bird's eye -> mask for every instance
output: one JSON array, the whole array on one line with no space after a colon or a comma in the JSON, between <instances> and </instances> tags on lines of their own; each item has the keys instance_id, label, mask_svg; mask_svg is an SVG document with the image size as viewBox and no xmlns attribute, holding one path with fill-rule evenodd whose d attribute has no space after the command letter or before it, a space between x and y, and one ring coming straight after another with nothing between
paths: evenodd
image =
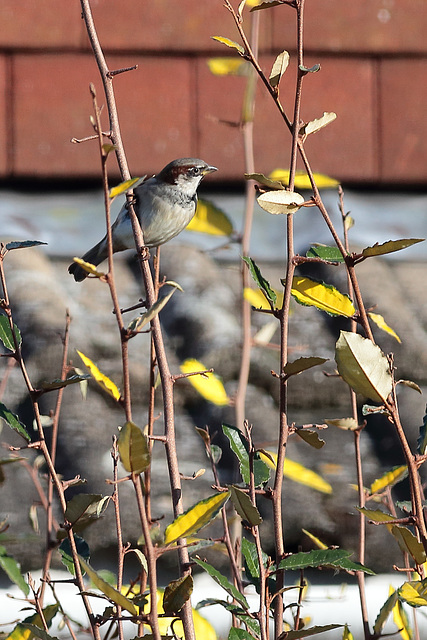
<instances>
[{"instance_id":1,"label":"bird's eye","mask_svg":"<svg viewBox=\"0 0 427 640\"><path fill-rule=\"evenodd\" d=\"M200 168L198 167L190 167L189 172L190 175L192 176L196 176L200 175Z\"/></svg>"}]
</instances>

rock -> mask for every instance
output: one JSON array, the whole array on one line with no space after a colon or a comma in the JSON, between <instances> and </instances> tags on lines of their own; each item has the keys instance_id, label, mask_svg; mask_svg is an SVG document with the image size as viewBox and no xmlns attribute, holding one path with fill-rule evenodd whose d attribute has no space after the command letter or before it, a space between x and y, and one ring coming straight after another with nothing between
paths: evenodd
<instances>
[{"instance_id":1,"label":"rock","mask_svg":"<svg viewBox=\"0 0 427 640\"><path fill-rule=\"evenodd\" d=\"M121 389L122 371L119 333L107 285L92 278L78 285L67 273L67 260L46 258L42 250L24 249L11 252L6 258L5 267L14 318L23 335L25 360L34 385L60 376L66 308L71 316L69 359L80 369L86 370L75 350L81 350ZM235 394L240 364L240 270L233 264L222 264L196 249L175 244L161 248L161 272L167 279L177 281L185 292L176 291L160 315L172 375L178 373L183 358L196 357L222 377L230 398ZM287 455L325 477L334 488L331 496L285 479L283 502L287 550L309 545L301 530L303 526L328 543L356 550L358 533L357 494L351 486L356 480L352 433L330 428L319 434L327 443L317 451L294 435L289 440ZM112 487L104 481L112 476L111 440L125 420L122 409L91 380L87 398L83 401L78 384L65 389L61 413L57 457L58 470L67 481L78 474L87 480L86 486L67 491L68 500L76 491L111 495ZM426 385L426 310L423 305L425 283L418 266L375 259L360 267L361 286L369 305L378 302L378 310L404 340L402 348L389 335L374 331L383 350L394 349L400 378L409 378ZM302 425L350 415L348 388L334 373L334 347L343 324L312 308L303 307L293 302L290 323L290 360L315 354L330 359L323 365L309 370L289 380L288 422ZM195 480L183 480L183 497L185 509L213 493L213 479L202 441L193 427L208 427L224 451L220 467L222 482L236 482L236 461L221 433L221 423L235 424L234 408L214 406L201 398L187 380L178 380L174 387L177 445L181 473L188 478L204 467L207 471ZM251 369L245 410L257 447L274 448L278 435L278 381L270 372L279 372L278 351L255 347L251 350ZM27 473L17 463L4 468L6 480L1 489L2 518L9 515L11 537L20 538L13 552L28 566L39 563L45 539L35 536L28 524L27 514L37 495ZM367 485L392 465L403 462L389 422L381 424L371 417L362 438L363 466ZM149 385L150 334L146 332L129 340L133 421L143 428L146 422ZM168 473L162 442L155 442L152 469L152 509L162 531L172 518ZM383 527L369 527L367 564L379 569L389 568L392 562L400 562L398 550ZM33 435L31 405L17 366L11 371L2 401L19 416ZM127 308L137 304L143 294L139 276L134 278L126 262L119 257L114 266L120 307ZM414 390L403 387L398 391L402 402L402 416L413 447L424 415L424 402ZM120 502L125 540L135 541L141 533L132 486L120 483ZM115 523L111 504L102 519L86 532L93 553L112 548L115 543ZM272 550L271 505L259 501L265 545ZM279 265L261 264L261 270L275 288L279 288L284 269ZM163 434L161 391L157 389L155 434ZM55 392L43 395L39 403L45 416L55 407ZM254 332L271 320L271 316L253 312ZM17 435L4 426L1 440L16 445L21 442ZM125 312L126 325L142 311ZM329 283L338 273L330 270L321 274ZM220 526L216 524L206 535L221 535ZM6 372L7 358L0 358L0 373ZM26 543L29 536L38 541L29 549ZM35 459L35 451L27 452L30 461ZM40 523L45 518L38 508Z\"/></svg>"}]
</instances>

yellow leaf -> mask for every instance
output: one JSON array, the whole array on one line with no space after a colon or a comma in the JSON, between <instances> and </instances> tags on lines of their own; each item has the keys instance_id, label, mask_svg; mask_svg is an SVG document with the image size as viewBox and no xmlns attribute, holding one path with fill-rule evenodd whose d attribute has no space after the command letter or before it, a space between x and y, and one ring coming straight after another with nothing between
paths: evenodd
<instances>
[{"instance_id":1,"label":"yellow leaf","mask_svg":"<svg viewBox=\"0 0 427 640\"><path fill-rule=\"evenodd\" d=\"M323 174L315 173L314 178L316 184L319 189L326 188L336 188L340 183L335 179ZM311 183L307 174L302 170L296 172L294 186L298 189L311 189ZM287 186L289 182L290 170L276 169L269 174L269 178L280 182Z\"/></svg>"},{"instance_id":2,"label":"yellow leaf","mask_svg":"<svg viewBox=\"0 0 427 640\"><path fill-rule=\"evenodd\" d=\"M213 39L218 42L236 50L242 55L245 51L243 47L237 43L227 38L220 36L212 36L212 40Z\"/></svg>"},{"instance_id":3,"label":"yellow leaf","mask_svg":"<svg viewBox=\"0 0 427 640\"><path fill-rule=\"evenodd\" d=\"M89 370L92 376L101 387L112 397L117 401L119 401L121 396L120 392L117 386L106 376L105 376L91 360L81 352L77 350L77 352L80 357L85 365Z\"/></svg>"},{"instance_id":4,"label":"yellow leaf","mask_svg":"<svg viewBox=\"0 0 427 640\"><path fill-rule=\"evenodd\" d=\"M417 581L405 582L398 590L399 597L406 601L412 606L427 606L427 587L426 580L422 581Z\"/></svg>"},{"instance_id":5,"label":"yellow leaf","mask_svg":"<svg viewBox=\"0 0 427 640\"><path fill-rule=\"evenodd\" d=\"M370 487L369 491L371 495L381 491L387 487L394 484L401 479L406 476L408 471L406 465L402 465L394 468L386 473L381 477L373 482Z\"/></svg>"},{"instance_id":6,"label":"yellow leaf","mask_svg":"<svg viewBox=\"0 0 427 640\"><path fill-rule=\"evenodd\" d=\"M360 507L355 507L359 511L369 519L375 522L386 522L391 521L396 519L392 515L387 513L380 510L373 510Z\"/></svg>"},{"instance_id":7,"label":"yellow leaf","mask_svg":"<svg viewBox=\"0 0 427 640\"><path fill-rule=\"evenodd\" d=\"M347 624L346 623L343 631L342 640L354 640L354 636L353 635L350 631Z\"/></svg>"},{"instance_id":8,"label":"yellow leaf","mask_svg":"<svg viewBox=\"0 0 427 640\"><path fill-rule=\"evenodd\" d=\"M79 557L79 561L82 568L87 574L95 586L97 588L112 601L122 607L132 615L138 615L138 611L132 601L126 597L119 591L113 587L102 578L98 574L80 555Z\"/></svg>"},{"instance_id":9,"label":"yellow leaf","mask_svg":"<svg viewBox=\"0 0 427 640\"><path fill-rule=\"evenodd\" d=\"M82 258L74 257L73 262L77 263L85 271L89 274L99 278L106 275L105 274L105 273L97 270L96 266L81 259Z\"/></svg>"},{"instance_id":10,"label":"yellow leaf","mask_svg":"<svg viewBox=\"0 0 427 640\"><path fill-rule=\"evenodd\" d=\"M307 306L313 306L334 316L340 316L351 317L355 314L356 310L350 298L346 295L341 293L333 286L301 276L293 276L291 293L298 303Z\"/></svg>"},{"instance_id":11,"label":"yellow leaf","mask_svg":"<svg viewBox=\"0 0 427 640\"><path fill-rule=\"evenodd\" d=\"M270 310L271 307L264 295L260 289L253 289L249 287L244 287L244 297L254 308L261 309ZM275 307L277 309L281 308L283 301L283 293L275 290L273 291L276 293L277 299Z\"/></svg>"},{"instance_id":12,"label":"yellow leaf","mask_svg":"<svg viewBox=\"0 0 427 640\"><path fill-rule=\"evenodd\" d=\"M319 549L327 549L329 546L324 543L318 538L308 531L304 529L302 529L303 533L305 533Z\"/></svg>"},{"instance_id":13,"label":"yellow leaf","mask_svg":"<svg viewBox=\"0 0 427 640\"><path fill-rule=\"evenodd\" d=\"M140 474L149 467L151 459L150 449L147 436L143 433L139 427L132 422L127 422L120 431L118 442L118 448L121 462L127 472L131 473Z\"/></svg>"},{"instance_id":14,"label":"yellow leaf","mask_svg":"<svg viewBox=\"0 0 427 640\"><path fill-rule=\"evenodd\" d=\"M217 640L216 632L210 623L196 610L192 608L192 613L196 640ZM161 616L158 621L160 634L164 637L170 635L171 625L173 621L173 628L175 636L180 638L184 638L184 632L181 620L180 620L175 616L166 617ZM159 614L164 614L163 605L164 590L157 590L157 610ZM150 594L146 595L147 601L144 606L143 610L145 614L149 614L151 605L150 602ZM134 594L139 596L139 593Z\"/></svg>"},{"instance_id":15,"label":"yellow leaf","mask_svg":"<svg viewBox=\"0 0 427 640\"><path fill-rule=\"evenodd\" d=\"M231 222L224 212L210 203L199 199L195 215L187 226L187 230L199 232L217 236L230 236L233 231L233 226Z\"/></svg>"},{"instance_id":16,"label":"yellow leaf","mask_svg":"<svg viewBox=\"0 0 427 640\"><path fill-rule=\"evenodd\" d=\"M392 336L401 344L401 339L389 325L385 321L382 315L370 312L368 312L368 315L375 324L381 329Z\"/></svg>"},{"instance_id":17,"label":"yellow leaf","mask_svg":"<svg viewBox=\"0 0 427 640\"><path fill-rule=\"evenodd\" d=\"M183 514L179 516L166 528L164 542L167 545L181 538L185 538L195 533L208 524L209 524L229 498L230 491L215 494L197 503Z\"/></svg>"},{"instance_id":18,"label":"yellow leaf","mask_svg":"<svg viewBox=\"0 0 427 640\"><path fill-rule=\"evenodd\" d=\"M138 183L145 179L145 175L143 178L139 177L127 180L114 187L109 190L109 195L110 199L115 198L115 197L128 191Z\"/></svg>"},{"instance_id":19,"label":"yellow leaf","mask_svg":"<svg viewBox=\"0 0 427 640\"><path fill-rule=\"evenodd\" d=\"M247 68L247 63L243 60L238 58L220 57L215 58L210 58L207 62L210 72L214 75L220 76L231 75L245 75Z\"/></svg>"},{"instance_id":20,"label":"yellow leaf","mask_svg":"<svg viewBox=\"0 0 427 640\"><path fill-rule=\"evenodd\" d=\"M287 458L285 458L283 473L284 476L289 478L294 481L324 493L331 494L332 492L332 486L318 474L313 471L308 469L301 464ZM269 451L264 452L260 450L259 453L263 461L271 468L276 469L277 457L276 453Z\"/></svg>"},{"instance_id":21,"label":"yellow leaf","mask_svg":"<svg viewBox=\"0 0 427 640\"><path fill-rule=\"evenodd\" d=\"M188 380L201 396L210 402L219 406L225 406L229 404L229 400L222 382L221 381L218 376L211 372L189 376ZM206 368L203 363L195 359L190 358L187 359L181 364L180 369L182 373L186 374L206 371Z\"/></svg>"},{"instance_id":22,"label":"yellow leaf","mask_svg":"<svg viewBox=\"0 0 427 640\"><path fill-rule=\"evenodd\" d=\"M400 600L397 600L395 605L393 608L393 620L397 627L400 631L400 635L403 640L412 640L413 636L412 631L409 625L409 621L406 613ZM398 591L399 595L401 595L401 587ZM426 604L426 601L424 600L423 604Z\"/></svg>"}]
</instances>

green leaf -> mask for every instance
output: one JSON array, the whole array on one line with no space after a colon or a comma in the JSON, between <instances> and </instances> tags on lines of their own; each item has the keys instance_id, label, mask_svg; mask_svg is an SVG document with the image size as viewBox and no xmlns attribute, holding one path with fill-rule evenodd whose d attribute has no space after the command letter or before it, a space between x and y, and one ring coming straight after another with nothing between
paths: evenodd
<instances>
[{"instance_id":1,"label":"green leaf","mask_svg":"<svg viewBox=\"0 0 427 640\"><path fill-rule=\"evenodd\" d=\"M396 384L401 384L416 391L420 394L422 395L422 391L419 385L413 381L411 380L401 379L396 382Z\"/></svg>"},{"instance_id":2,"label":"green leaf","mask_svg":"<svg viewBox=\"0 0 427 640\"><path fill-rule=\"evenodd\" d=\"M422 565L427 560L425 551L422 543L418 541L415 535L406 527L395 525L397 526L391 526L391 532L397 541L403 553L409 553L418 565Z\"/></svg>"},{"instance_id":3,"label":"green leaf","mask_svg":"<svg viewBox=\"0 0 427 640\"><path fill-rule=\"evenodd\" d=\"M85 494L81 493L74 496L67 504L65 514L65 518L71 525L74 528L77 523L82 527L87 525L90 521L100 518L109 500L109 496L104 497L99 494Z\"/></svg>"},{"instance_id":4,"label":"green leaf","mask_svg":"<svg viewBox=\"0 0 427 640\"><path fill-rule=\"evenodd\" d=\"M78 557L82 568L87 574L95 586L97 588L111 601L120 606L134 616L138 615L138 612L134 604L117 590L105 581L101 577L82 557Z\"/></svg>"},{"instance_id":5,"label":"green leaf","mask_svg":"<svg viewBox=\"0 0 427 640\"><path fill-rule=\"evenodd\" d=\"M30 443L31 438L27 432L26 428L20 421L17 415L8 409L4 404L0 402L0 417L14 430L18 433L26 440Z\"/></svg>"},{"instance_id":6,"label":"green leaf","mask_svg":"<svg viewBox=\"0 0 427 640\"><path fill-rule=\"evenodd\" d=\"M230 497L230 491L215 494L205 499L200 501L191 507L184 513L180 515L166 528L164 541L165 545L170 544L181 538L189 537L210 523Z\"/></svg>"},{"instance_id":7,"label":"green leaf","mask_svg":"<svg viewBox=\"0 0 427 640\"><path fill-rule=\"evenodd\" d=\"M325 441L321 439L316 431L308 429L300 428L296 428L295 433L303 440L311 446L316 449L321 449L325 445Z\"/></svg>"},{"instance_id":8,"label":"green leaf","mask_svg":"<svg viewBox=\"0 0 427 640\"><path fill-rule=\"evenodd\" d=\"M281 78L285 72L289 64L289 53L286 51L282 51L276 58L274 63L270 74L269 79L270 84L273 88L278 86L280 82Z\"/></svg>"},{"instance_id":9,"label":"green leaf","mask_svg":"<svg viewBox=\"0 0 427 640\"><path fill-rule=\"evenodd\" d=\"M79 383L85 380L90 379L90 374L76 374L63 379L56 379L50 382L42 382L39 388L46 392L55 390L63 388L72 384Z\"/></svg>"},{"instance_id":10,"label":"green leaf","mask_svg":"<svg viewBox=\"0 0 427 640\"><path fill-rule=\"evenodd\" d=\"M75 569L70 543L68 538L65 538L61 543L59 547L59 551L61 556L61 561L69 571L71 575L75 576ZM74 535L74 539L78 555L82 557L87 561L90 559L90 550L88 545L86 541L82 538L80 536Z\"/></svg>"},{"instance_id":11,"label":"green leaf","mask_svg":"<svg viewBox=\"0 0 427 640\"><path fill-rule=\"evenodd\" d=\"M382 631L385 624L397 601L398 596L397 591L393 591L382 606L375 621L373 629L374 633L379 635Z\"/></svg>"},{"instance_id":12,"label":"green leaf","mask_svg":"<svg viewBox=\"0 0 427 640\"><path fill-rule=\"evenodd\" d=\"M417 451L420 455L424 455L427 450L427 405L426 407L426 413L423 419L423 424L419 430L419 436L417 440Z\"/></svg>"},{"instance_id":13,"label":"green leaf","mask_svg":"<svg viewBox=\"0 0 427 640\"><path fill-rule=\"evenodd\" d=\"M291 294L298 303L307 306L313 306L320 310L325 312L332 316L338 316L351 317L355 314L356 310L353 303L347 294L342 294L333 286L320 281L302 276L293 276Z\"/></svg>"},{"instance_id":14,"label":"green leaf","mask_svg":"<svg viewBox=\"0 0 427 640\"><path fill-rule=\"evenodd\" d=\"M320 357L311 356L309 357L301 357L293 362L288 362L283 369L283 373L288 377L293 375L297 375L306 370L324 363L329 359Z\"/></svg>"},{"instance_id":15,"label":"green leaf","mask_svg":"<svg viewBox=\"0 0 427 640\"><path fill-rule=\"evenodd\" d=\"M121 430L118 440L118 449L121 462L127 472L131 473L140 474L149 467L151 460L150 448L147 436L143 433L139 427L132 422L127 422Z\"/></svg>"},{"instance_id":16,"label":"green leaf","mask_svg":"<svg viewBox=\"0 0 427 640\"><path fill-rule=\"evenodd\" d=\"M249 443L242 432L234 426L223 424L222 427L223 432L229 440L231 449L239 461L240 471L243 480L248 486L250 482ZM255 486L257 487L267 482L270 475L268 467L260 457L258 453L255 453L253 464Z\"/></svg>"},{"instance_id":17,"label":"green leaf","mask_svg":"<svg viewBox=\"0 0 427 640\"><path fill-rule=\"evenodd\" d=\"M377 243L364 249L361 254L365 257L369 257L383 255L398 251L404 249L413 245L420 242L422 242L426 239L411 238L411 239L390 240L381 244Z\"/></svg>"},{"instance_id":18,"label":"green leaf","mask_svg":"<svg viewBox=\"0 0 427 640\"><path fill-rule=\"evenodd\" d=\"M234 599L247 611L249 607L248 603L244 595L224 576L216 569L211 565L197 558L193 558L194 561L212 577L214 581L218 584Z\"/></svg>"},{"instance_id":19,"label":"green leaf","mask_svg":"<svg viewBox=\"0 0 427 640\"><path fill-rule=\"evenodd\" d=\"M245 173L244 176L246 180L253 180L257 182L262 185L275 190L285 189L285 186L280 181L274 180L268 177L261 173Z\"/></svg>"},{"instance_id":20,"label":"green leaf","mask_svg":"<svg viewBox=\"0 0 427 640\"><path fill-rule=\"evenodd\" d=\"M229 630L228 640L254 640L253 636L247 631L241 628L233 627Z\"/></svg>"},{"instance_id":21,"label":"green leaf","mask_svg":"<svg viewBox=\"0 0 427 640\"><path fill-rule=\"evenodd\" d=\"M308 552L301 552L293 554L283 559L280 563L278 569L293 570L308 568L329 567L346 570L357 571L362 571L369 574L374 575L372 570L359 563L350 560L351 552L341 549L318 549Z\"/></svg>"},{"instance_id":22,"label":"green leaf","mask_svg":"<svg viewBox=\"0 0 427 640\"><path fill-rule=\"evenodd\" d=\"M306 257L314 258L318 258L330 262L337 262L342 263L344 262L344 258L341 252L337 247L333 246L329 246L316 244L310 247L306 254Z\"/></svg>"},{"instance_id":23,"label":"green leaf","mask_svg":"<svg viewBox=\"0 0 427 640\"><path fill-rule=\"evenodd\" d=\"M168 615L177 615L184 605L189 599L193 591L193 579L191 575L187 575L170 582L165 589L163 599L163 610Z\"/></svg>"},{"instance_id":24,"label":"green leaf","mask_svg":"<svg viewBox=\"0 0 427 640\"><path fill-rule=\"evenodd\" d=\"M340 376L355 392L363 395L376 402L384 403L392 390L392 379L388 362L386 357L378 346L374 344L369 340L356 333L341 331L340 336L336 344L335 358Z\"/></svg>"},{"instance_id":25,"label":"green leaf","mask_svg":"<svg viewBox=\"0 0 427 640\"><path fill-rule=\"evenodd\" d=\"M15 352L15 344L13 338L12 332L10 327L8 318L4 315L0 313L0 339L5 347L10 351ZM14 323L13 325L15 336L17 340L18 346L21 346L22 340L20 332L17 326Z\"/></svg>"},{"instance_id":26,"label":"green leaf","mask_svg":"<svg viewBox=\"0 0 427 640\"><path fill-rule=\"evenodd\" d=\"M180 285L172 281L168 281L164 283L174 286L166 295L159 298L147 311L131 321L127 328L130 331L138 332L142 330L142 328L154 319L166 305L176 290L177 289L183 291Z\"/></svg>"},{"instance_id":27,"label":"green leaf","mask_svg":"<svg viewBox=\"0 0 427 640\"><path fill-rule=\"evenodd\" d=\"M258 510L251 500L248 494L232 485L230 488L230 496L236 511L241 518L252 526L257 526L261 524L262 520Z\"/></svg>"},{"instance_id":28,"label":"green leaf","mask_svg":"<svg viewBox=\"0 0 427 640\"><path fill-rule=\"evenodd\" d=\"M384 406L380 406L364 404L362 407L362 415L365 416L375 414L389 414L389 412Z\"/></svg>"},{"instance_id":29,"label":"green leaf","mask_svg":"<svg viewBox=\"0 0 427 640\"><path fill-rule=\"evenodd\" d=\"M248 266L251 275L254 281L264 294L267 300L274 306L275 306L277 299L276 293L270 286L269 282L263 277L259 268L256 264L254 260L247 256L244 256L243 259Z\"/></svg>"},{"instance_id":30,"label":"green leaf","mask_svg":"<svg viewBox=\"0 0 427 640\"><path fill-rule=\"evenodd\" d=\"M25 581L21 573L19 563L11 556L9 556L4 546L0 545L0 567L7 575L11 581L17 585L27 597L29 593L29 585Z\"/></svg>"},{"instance_id":31,"label":"green leaf","mask_svg":"<svg viewBox=\"0 0 427 640\"><path fill-rule=\"evenodd\" d=\"M218 42L236 50L237 50L240 55L244 55L245 51L243 47L237 43L227 38L220 36L212 36L212 39Z\"/></svg>"},{"instance_id":32,"label":"green leaf","mask_svg":"<svg viewBox=\"0 0 427 640\"><path fill-rule=\"evenodd\" d=\"M31 637L36 637L42 640L58 640L58 638L49 634L43 629L34 624L22 622L20 625L23 629L31 632Z\"/></svg>"},{"instance_id":33,"label":"green leaf","mask_svg":"<svg viewBox=\"0 0 427 640\"><path fill-rule=\"evenodd\" d=\"M327 624L329 625L316 626L302 629L297 631L293 630L288 632L285 632L279 636L279 640L297 640L305 638L324 633L331 630L345 626L341 624Z\"/></svg>"},{"instance_id":34,"label":"green leaf","mask_svg":"<svg viewBox=\"0 0 427 640\"><path fill-rule=\"evenodd\" d=\"M6 244L5 247L8 251L21 248L28 248L41 245L47 245L47 243L46 242L27 240L29 241L13 241Z\"/></svg>"},{"instance_id":35,"label":"green leaf","mask_svg":"<svg viewBox=\"0 0 427 640\"><path fill-rule=\"evenodd\" d=\"M246 562L247 568L252 578L257 579L260 577L260 571L258 559L257 551L255 543L251 542L246 538L242 538L241 545L241 550ZM262 552L262 555L264 566L266 566L268 561L268 555L264 552Z\"/></svg>"},{"instance_id":36,"label":"green leaf","mask_svg":"<svg viewBox=\"0 0 427 640\"><path fill-rule=\"evenodd\" d=\"M141 566L147 575L148 575L148 566L146 558L143 552L139 549L132 548L134 549L128 549L127 553L129 553L133 552L137 557Z\"/></svg>"},{"instance_id":37,"label":"green leaf","mask_svg":"<svg viewBox=\"0 0 427 640\"><path fill-rule=\"evenodd\" d=\"M309 122L305 124L300 128L299 133L301 135L308 135L316 132L323 128L336 119L337 115L333 112L324 112L322 117Z\"/></svg>"},{"instance_id":38,"label":"green leaf","mask_svg":"<svg viewBox=\"0 0 427 640\"><path fill-rule=\"evenodd\" d=\"M268 191L258 196L257 201L261 208L273 215L288 215L296 213L301 208L304 203L304 197L297 192L282 189L274 191Z\"/></svg>"},{"instance_id":39,"label":"green leaf","mask_svg":"<svg viewBox=\"0 0 427 640\"><path fill-rule=\"evenodd\" d=\"M36 613L26 618L23 622L17 624L11 633L7 636L7 640L32 640L35 634L40 638L40 632L43 632L43 623L40 614ZM56 605L49 605L43 609L43 616L49 628L53 618L59 610L59 605L55 604Z\"/></svg>"},{"instance_id":40,"label":"green leaf","mask_svg":"<svg viewBox=\"0 0 427 640\"><path fill-rule=\"evenodd\" d=\"M305 74L310 73L316 73L321 70L319 69L321 68L319 63L316 63L316 64L309 68L308 68L303 65L299 65L299 70Z\"/></svg>"}]
</instances>

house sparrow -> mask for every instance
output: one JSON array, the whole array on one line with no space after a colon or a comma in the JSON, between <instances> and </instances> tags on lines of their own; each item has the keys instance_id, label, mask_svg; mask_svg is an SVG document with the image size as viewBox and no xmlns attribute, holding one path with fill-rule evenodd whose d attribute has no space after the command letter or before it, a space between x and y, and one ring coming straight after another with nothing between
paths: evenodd
<instances>
[{"instance_id":1,"label":"house sparrow","mask_svg":"<svg viewBox=\"0 0 427 640\"><path fill-rule=\"evenodd\" d=\"M145 245L149 247L156 247L170 240L182 231L188 224L195 214L197 203L197 189L201 181L206 174L216 171L216 168L199 159L193 158L181 158L171 162L158 174L150 178L135 188L135 210L142 229ZM126 203L120 211L112 227L113 253L135 247L131 222ZM84 254L83 260L96 266L106 259L108 255L107 242L107 235L100 242ZM72 263L68 270L74 277L77 282L84 280L89 274L76 263Z\"/></svg>"}]
</instances>

